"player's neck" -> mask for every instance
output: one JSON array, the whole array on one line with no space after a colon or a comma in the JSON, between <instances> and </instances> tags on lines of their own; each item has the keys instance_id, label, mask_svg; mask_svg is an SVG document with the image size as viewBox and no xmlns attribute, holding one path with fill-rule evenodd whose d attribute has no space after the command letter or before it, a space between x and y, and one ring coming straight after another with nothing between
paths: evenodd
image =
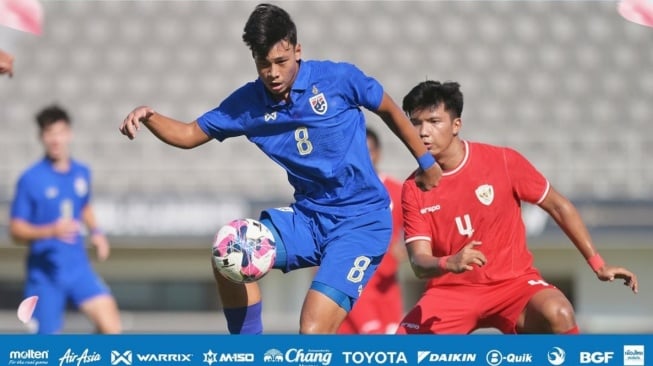
<instances>
[{"instance_id":1,"label":"player's neck","mask_svg":"<svg viewBox=\"0 0 653 366\"><path fill-rule=\"evenodd\" d=\"M461 139L456 137L446 149L436 156L436 159L444 172L453 170L459 167L465 159L466 151L466 145Z\"/></svg>"},{"instance_id":2,"label":"player's neck","mask_svg":"<svg viewBox=\"0 0 653 366\"><path fill-rule=\"evenodd\" d=\"M71 162L70 157L54 158L47 156L47 158L50 162L52 166L53 170L57 171L58 172L65 173L69 171L70 170Z\"/></svg>"}]
</instances>

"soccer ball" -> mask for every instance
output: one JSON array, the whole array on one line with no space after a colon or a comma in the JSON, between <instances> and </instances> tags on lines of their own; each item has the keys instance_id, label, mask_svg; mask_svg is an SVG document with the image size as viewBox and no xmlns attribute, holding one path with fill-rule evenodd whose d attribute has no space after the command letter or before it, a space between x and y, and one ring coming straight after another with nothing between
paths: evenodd
<instances>
[{"instance_id":1,"label":"soccer ball","mask_svg":"<svg viewBox=\"0 0 653 366\"><path fill-rule=\"evenodd\" d=\"M271 231L259 221L247 218L234 220L221 228L215 236L212 249L213 260L218 271L226 278L237 283L247 283L257 281L267 274L274 264L276 256L276 245Z\"/></svg>"}]
</instances>

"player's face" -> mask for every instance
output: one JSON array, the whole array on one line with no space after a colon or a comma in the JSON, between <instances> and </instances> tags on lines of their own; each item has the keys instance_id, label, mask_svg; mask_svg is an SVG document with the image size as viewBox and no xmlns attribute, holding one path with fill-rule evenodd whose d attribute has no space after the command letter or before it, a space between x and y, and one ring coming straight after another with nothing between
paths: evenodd
<instances>
[{"instance_id":1,"label":"player's face","mask_svg":"<svg viewBox=\"0 0 653 366\"><path fill-rule=\"evenodd\" d=\"M449 113L445 109L444 104L440 103L438 106L434 106L413 110L410 114L410 119L413 125L417 130L423 143L433 155L437 155L448 148L456 137L462 125L460 118L452 119Z\"/></svg>"},{"instance_id":2,"label":"player's face","mask_svg":"<svg viewBox=\"0 0 653 366\"><path fill-rule=\"evenodd\" d=\"M255 63L259 77L265 86L275 99L280 100L287 99L293 83L299 70L299 63L301 52L301 46L298 44L294 46L284 39L274 45L270 50L266 58L255 58Z\"/></svg>"},{"instance_id":3,"label":"player's face","mask_svg":"<svg viewBox=\"0 0 653 366\"><path fill-rule=\"evenodd\" d=\"M51 159L56 161L60 160L67 159L69 155L69 145L72 139L72 132L69 124L62 120L55 122L44 128L41 134L41 140L45 149L46 155Z\"/></svg>"}]
</instances>

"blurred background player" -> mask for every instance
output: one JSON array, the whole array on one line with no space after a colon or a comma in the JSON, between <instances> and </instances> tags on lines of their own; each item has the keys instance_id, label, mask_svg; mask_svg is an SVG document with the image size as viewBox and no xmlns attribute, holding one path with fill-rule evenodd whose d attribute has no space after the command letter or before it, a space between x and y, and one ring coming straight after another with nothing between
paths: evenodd
<instances>
[{"instance_id":1,"label":"blurred background player","mask_svg":"<svg viewBox=\"0 0 653 366\"><path fill-rule=\"evenodd\" d=\"M400 264L406 257L406 250L402 238L403 219L401 209L401 196L402 182L379 171L379 163L382 153L382 146L378 135L373 129L366 129L367 143L371 159L376 171L390 196L393 227L390 244L386 254L358 300L341 325L338 330L338 334L394 334L403 315L403 308L402 293L398 273Z\"/></svg>"},{"instance_id":2,"label":"blurred background player","mask_svg":"<svg viewBox=\"0 0 653 366\"><path fill-rule=\"evenodd\" d=\"M40 111L36 117L39 128L40 139L45 151L45 156L27 169L19 178L11 208L10 234L17 243L29 245L25 291L25 297L34 296L40 297L33 316L39 334L61 333L68 300L92 321L99 333L120 333L121 329L118 307L109 289L92 268L81 231L82 223L87 229L100 261L107 260L110 250L109 241L100 229L91 204L91 174L87 166L71 158L70 149L72 138L71 121L66 111L57 106L50 106Z\"/></svg>"},{"instance_id":3,"label":"blurred background player","mask_svg":"<svg viewBox=\"0 0 653 366\"><path fill-rule=\"evenodd\" d=\"M463 97L458 83L425 81L414 87L404 98L403 106L428 150L435 156L444 173L439 185L429 192L420 192L411 176L404 184L402 198L407 248L413 270L418 278L429 279L426 290L415 306L402 321L398 330L399 334L432 333L468 334L478 328L493 327L504 333L579 333L572 305L560 290L544 281L538 270L533 267L533 258L527 246L525 230L521 214L521 201L538 205L550 215L577 248L601 281L623 280L636 294L638 286L636 276L626 269L607 265L596 250L586 227L574 205L550 185L549 181L520 154L513 149L462 140L459 136L462 126Z\"/></svg>"},{"instance_id":4,"label":"blurred background player","mask_svg":"<svg viewBox=\"0 0 653 366\"><path fill-rule=\"evenodd\" d=\"M400 137L422 168L416 179L421 188L428 189L435 185L441 173L434 159L425 149L404 113L386 93L378 82L351 64L326 61L302 61L295 24L285 10L271 4L259 4L252 12L244 27L243 40L250 48L259 78L243 86L234 92L217 107L190 123L184 123L157 113L150 107L138 107L127 116L120 127L122 133L132 140L142 123L161 140L171 145L187 149L199 146L213 139L219 140L244 135L287 171L289 181L295 190L294 197L296 201L291 207L267 210L261 213L261 220L273 233L277 247L275 267L285 272L307 267L320 266L304 300L300 318L300 333L335 333L387 250L392 228L389 198L370 161L365 142L365 119L360 107L373 111ZM228 281L214 269L215 277L230 333L262 333L261 294L257 283L241 284Z\"/></svg>"},{"instance_id":5,"label":"blurred background player","mask_svg":"<svg viewBox=\"0 0 653 366\"><path fill-rule=\"evenodd\" d=\"M13 65L14 57L9 53L2 50L0 50L0 75L6 74L10 77L14 76L13 75Z\"/></svg>"}]
</instances>

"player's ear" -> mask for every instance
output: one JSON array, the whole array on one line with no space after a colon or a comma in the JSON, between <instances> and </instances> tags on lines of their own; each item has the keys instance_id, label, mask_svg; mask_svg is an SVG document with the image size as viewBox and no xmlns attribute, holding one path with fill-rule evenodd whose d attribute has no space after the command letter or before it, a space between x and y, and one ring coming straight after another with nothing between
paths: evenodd
<instances>
[{"instance_id":1,"label":"player's ear","mask_svg":"<svg viewBox=\"0 0 653 366\"><path fill-rule=\"evenodd\" d=\"M298 42L295 46L294 51L296 61L301 59L301 44L299 43Z\"/></svg>"},{"instance_id":2,"label":"player's ear","mask_svg":"<svg viewBox=\"0 0 653 366\"><path fill-rule=\"evenodd\" d=\"M452 121L453 125L453 135L457 137L462 127L462 120L459 116L458 118L456 118Z\"/></svg>"}]
</instances>

